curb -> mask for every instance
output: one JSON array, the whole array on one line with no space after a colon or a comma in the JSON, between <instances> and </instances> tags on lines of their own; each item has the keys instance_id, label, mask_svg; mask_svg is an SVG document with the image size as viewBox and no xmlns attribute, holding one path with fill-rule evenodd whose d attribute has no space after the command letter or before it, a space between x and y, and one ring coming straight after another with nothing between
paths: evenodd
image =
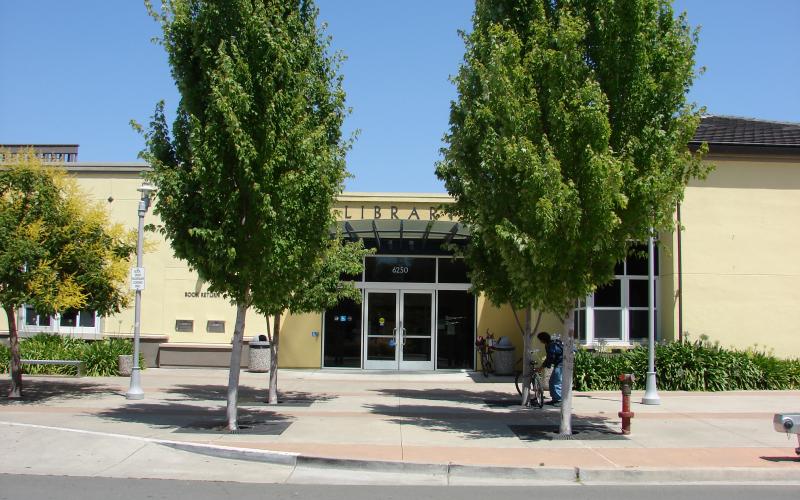
<instances>
[{"instance_id":1,"label":"curb","mask_svg":"<svg viewBox=\"0 0 800 500\"><path fill-rule=\"evenodd\" d=\"M438 478L442 484L453 485L510 485L556 483L589 484L688 484L738 483L800 484L800 469L792 467L780 468L733 468L661 469L657 468L625 469L530 467L515 467L445 463L426 463L317 457L296 453L141 437L128 435L13 422L0 421L0 425L5 425L125 439L159 445L183 451L221 458L288 466L308 472L315 470L344 471L359 472L351 482L356 483L369 481L369 474L392 474Z\"/></svg>"},{"instance_id":2,"label":"curb","mask_svg":"<svg viewBox=\"0 0 800 500\"><path fill-rule=\"evenodd\" d=\"M623 469L533 467L508 467L504 466L406 462L377 460L343 459L311 456L294 453L178 442L161 440L160 444L188 451L224 458L255 461L275 464L292 465L297 469L321 469L355 471L366 475L371 473L423 475L442 478L448 484L492 484L539 483L632 484L658 483L662 484L739 483L800 484L800 471L794 468L722 468L666 469L655 468Z\"/></svg>"}]
</instances>

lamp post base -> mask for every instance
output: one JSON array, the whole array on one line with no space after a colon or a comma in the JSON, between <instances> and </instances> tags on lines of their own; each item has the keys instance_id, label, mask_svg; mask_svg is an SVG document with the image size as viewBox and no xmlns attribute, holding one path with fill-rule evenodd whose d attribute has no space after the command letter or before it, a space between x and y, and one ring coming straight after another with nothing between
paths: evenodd
<instances>
[{"instance_id":1,"label":"lamp post base","mask_svg":"<svg viewBox=\"0 0 800 500\"><path fill-rule=\"evenodd\" d=\"M140 370L138 366L134 366L131 373L130 386L128 391L126 394L126 398L129 400L140 400L144 398L144 392L141 387L140 380Z\"/></svg>"},{"instance_id":2,"label":"lamp post base","mask_svg":"<svg viewBox=\"0 0 800 500\"><path fill-rule=\"evenodd\" d=\"M646 389L645 395L642 400L642 404L649 405L659 405L661 401L657 391L656 382L656 372L647 372Z\"/></svg>"}]
</instances>

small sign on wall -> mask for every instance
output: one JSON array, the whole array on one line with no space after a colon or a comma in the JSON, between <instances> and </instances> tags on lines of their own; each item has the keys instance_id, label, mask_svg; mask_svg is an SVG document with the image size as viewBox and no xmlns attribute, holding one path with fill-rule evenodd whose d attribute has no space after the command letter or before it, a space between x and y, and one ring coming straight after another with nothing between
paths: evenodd
<instances>
[{"instance_id":1,"label":"small sign on wall","mask_svg":"<svg viewBox=\"0 0 800 500\"><path fill-rule=\"evenodd\" d=\"M193 320L182 320L178 319L175 323L175 332L193 332Z\"/></svg>"},{"instance_id":2,"label":"small sign on wall","mask_svg":"<svg viewBox=\"0 0 800 500\"><path fill-rule=\"evenodd\" d=\"M219 320L207 320L207 326L206 331L209 333L225 333L225 321Z\"/></svg>"}]
</instances>

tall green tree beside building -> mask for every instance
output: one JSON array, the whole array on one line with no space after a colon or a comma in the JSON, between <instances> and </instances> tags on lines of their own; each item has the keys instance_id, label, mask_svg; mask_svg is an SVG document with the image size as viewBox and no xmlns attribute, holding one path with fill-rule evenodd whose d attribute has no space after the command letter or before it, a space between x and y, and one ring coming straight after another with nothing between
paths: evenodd
<instances>
[{"instance_id":1,"label":"tall green tree beside building","mask_svg":"<svg viewBox=\"0 0 800 500\"><path fill-rule=\"evenodd\" d=\"M8 320L11 356L11 383L8 397L15 398L23 397L23 389L17 319L17 311L25 305L40 314L50 315L76 309L94 310L101 315L116 313L128 304L131 294L126 288L129 260L135 250L136 236L118 224L110 224L105 208L98 204L87 203L85 194L79 191L74 180L56 165L43 165L32 149L17 153L2 153L0 160L0 302Z\"/></svg>"},{"instance_id":2,"label":"tall green tree beside building","mask_svg":"<svg viewBox=\"0 0 800 500\"><path fill-rule=\"evenodd\" d=\"M157 11L146 1L150 13L161 23L163 43L181 99L171 131L159 104L146 137L148 146L144 156L154 168L152 178L159 190L155 212L163 221L163 231L178 258L184 259L209 285L209 290L223 294L237 306L228 392L228 426L237 428L236 407L239 367L246 312L251 307L276 320L272 334L273 366L277 369L280 315L302 291L298 287L330 261L329 229L333 222L332 206L346 176L345 154L350 142L342 137L341 126L346 113L337 56L329 54L329 41L317 24L317 11L312 0L170 0ZM270 402L277 402L277 370L270 376ZM335 248L356 260L358 248Z\"/></svg>"},{"instance_id":3,"label":"tall green tree beside building","mask_svg":"<svg viewBox=\"0 0 800 500\"><path fill-rule=\"evenodd\" d=\"M449 211L471 227L472 241L465 251L474 286L496 303L509 303L528 312L523 341L527 368L532 333L532 310L552 312L564 319L565 361L561 433L571 434L571 396L574 332L570 313L576 302L612 278L615 263L625 258L631 242L644 240L656 231L673 229L672 214L689 178L702 174L701 160L686 149L701 116L685 99L692 80L696 38L683 16L675 18L668 0L476 0L473 31L465 35L466 55L455 81L459 95L451 108L450 128L437 173L455 200Z\"/></svg>"}]
</instances>

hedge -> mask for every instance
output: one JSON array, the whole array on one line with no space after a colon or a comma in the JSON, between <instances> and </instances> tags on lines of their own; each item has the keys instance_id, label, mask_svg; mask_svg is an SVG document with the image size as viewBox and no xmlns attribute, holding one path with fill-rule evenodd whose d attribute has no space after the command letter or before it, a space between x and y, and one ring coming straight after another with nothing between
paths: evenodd
<instances>
[{"instance_id":1,"label":"hedge","mask_svg":"<svg viewBox=\"0 0 800 500\"><path fill-rule=\"evenodd\" d=\"M656 371L658 375L658 386L660 390L701 391L800 389L800 359L781 359L756 349L738 350L726 349L702 339L694 342L684 341L658 344L656 348ZM635 389L645 389L647 366L647 347L641 346L619 353L604 353L580 350L576 353L574 383L575 391L619 390L618 376L623 373L633 373L635 377Z\"/></svg>"},{"instance_id":2,"label":"hedge","mask_svg":"<svg viewBox=\"0 0 800 500\"><path fill-rule=\"evenodd\" d=\"M83 360L83 373L89 376L109 376L118 375L118 355L131 355L133 351L133 345L130 340L113 338L96 341L90 341L57 335L49 334L38 334L38 335L20 340L21 359L74 360ZM23 373L66 375L75 373L75 367L67 366L39 365L23 365ZM0 372L10 372L10 348L0 345ZM144 368L144 360L140 358L140 367Z\"/></svg>"}]
</instances>

